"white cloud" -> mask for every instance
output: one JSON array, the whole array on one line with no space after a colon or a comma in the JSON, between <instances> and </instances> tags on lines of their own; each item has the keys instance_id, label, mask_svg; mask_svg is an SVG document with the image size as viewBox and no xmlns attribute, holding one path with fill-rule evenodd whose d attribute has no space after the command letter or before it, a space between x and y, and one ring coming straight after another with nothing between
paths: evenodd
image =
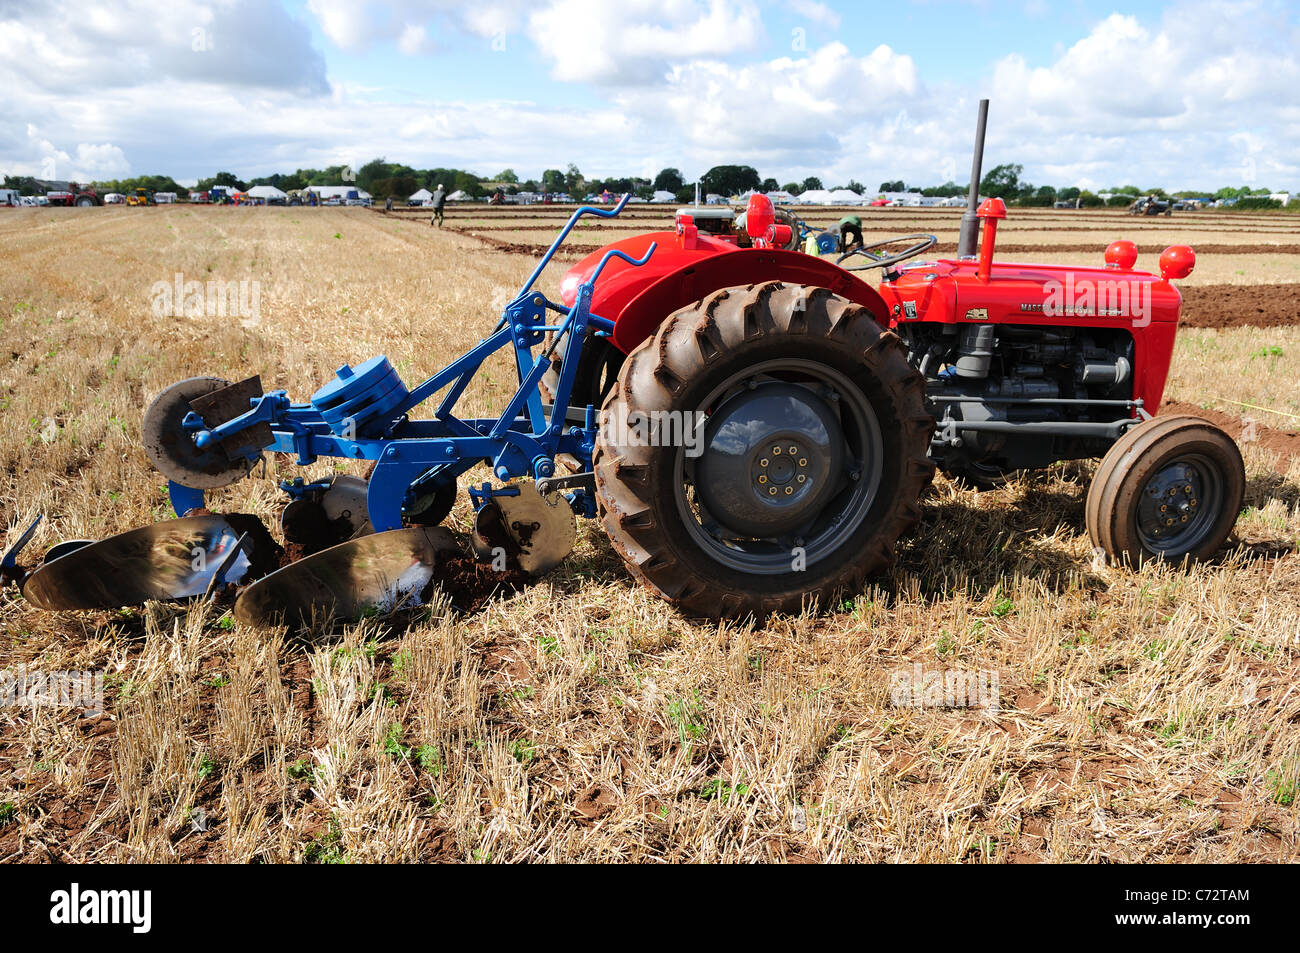
<instances>
[{"instance_id":1,"label":"white cloud","mask_svg":"<svg viewBox=\"0 0 1300 953\"><path fill-rule=\"evenodd\" d=\"M310 95L328 90L323 59L311 46L307 27L289 17L280 4L241 0L122 0L113 7L85 7L67 0L0 8L0 88L28 86L73 98L91 91L172 80L220 83L225 86L280 88Z\"/></svg>"},{"instance_id":2,"label":"white cloud","mask_svg":"<svg viewBox=\"0 0 1300 953\"><path fill-rule=\"evenodd\" d=\"M379 43L394 42L402 53L413 56L428 54L439 47L432 38L449 30L489 37L518 30L523 25L525 12L533 6L524 0L489 0L469 4L458 0L308 0L307 7L316 18L322 31L341 51L356 52L366 50Z\"/></svg>"},{"instance_id":3,"label":"white cloud","mask_svg":"<svg viewBox=\"0 0 1300 953\"><path fill-rule=\"evenodd\" d=\"M816 0L786 0L785 4L791 11L800 16L819 25L834 29L838 29L841 23L840 15L825 4Z\"/></svg>"},{"instance_id":4,"label":"white cloud","mask_svg":"<svg viewBox=\"0 0 1300 953\"><path fill-rule=\"evenodd\" d=\"M994 65L991 79L990 150L1032 169L1040 181L1056 180L1103 187L1122 183L1212 186L1227 183L1241 184L1246 169L1259 175L1256 184L1300 183L1300 114L1294 91L1300 87L1300 36L1285 7L1265 2L1211 2L1172 6L1159 24L1148 24L1135 17L1112 13L1045 67L1031 68L1020 55L1007 56Z\"/></svg>"},{"instance_id":5,"label":"white cloud","mask_svg":"<svg viewBox=\"0 0 1300 953\"><path fill-rule=\"evenodd\" d=\"M129 173L129 164L122 149L112 143L76 143L71 153L57 146L35 125L27 124L25 139L20 143L13 144L14 155L7 170L10 174L35 176L39 178L83 182L121 177Z\"/></svg>"},{"instance_id":6,"label":"white cloud","mask_svg":"<svg viewBox=\"0 0 1300 953\"><path fill-rule=\"evenodd\" d=\"M559 81L611 84L651 84L661 79L673 64L686 63L702 57L721 58L754 47L763 32L758 8L748 0L632 0L620 4L614 16L605 0L556 0L530 17L530 37L543 56L552 62L552 76Z\"/></svg>"},{"instance_id":7,"label":"white cloud","mask_svg":"<svg viewBox=\"0 0 1300 953\"><path fill-rule=\"evenodd\" d=\"M509 67L536 80L519 84L518 99L426 96L400 102L385 88L331 80L307 28L274 3L255 5L252 0L126 0L79 10L64 1L0 6L0 85L7 97L0 115L0 172L37 174L51 157L60 174L107 178L155 171L190 179L226 168L246 176L347 162L356 165L378 155L420 166L452 165L489 173L510 165L526 176L575 161L588 175L647 174L675 165L690 177L717 163L748 163L783 181L817 174L829 187L855 178L872 188L887 178L923 184L966 179L977 96L992 97L986 166L1018 161L1034 183L1210 187L1248 180L1275 188L1300 189L1300 34L1291 8L1264 0L1171 6L1162 20L1112 14L1059 46L984 61L982 81L958 88L921 69L904 34L883 45L858 45L848 36L793 56L759 56L768 45L759 8L747 0L634 0L615 14L594 0L499 0L462 7L447 0L307 0L327 43L355 52L385 44L408 56L442 55L449 30L481 37L508 35ZM810 19L834 15L815 0L781 0ZM576 88L570 93L544 78L543 69ZM210 45L194 50L195 29Z\"/></svg>"}]
</instances>

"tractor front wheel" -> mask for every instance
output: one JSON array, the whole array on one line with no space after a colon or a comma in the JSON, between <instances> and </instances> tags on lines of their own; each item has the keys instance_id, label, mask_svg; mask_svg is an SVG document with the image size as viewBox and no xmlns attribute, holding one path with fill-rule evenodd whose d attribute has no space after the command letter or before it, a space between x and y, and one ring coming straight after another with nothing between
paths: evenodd
<instances>
[{"instance_id":1,"label":"tractor front wheel","mask_svg":"<svg viewBox=\"0 0 1300 953\"><path fill-rule=\"evenodd\" d=\"M1150 560L1176 561L1205 559L1217 552L1232 531L1243 500L1245 476L1241 453L1229 435L1208 421L1191 415L1152 418L1131 429L1112 446L1100 463L1086 497L1085 518L1090 540L1112 560L1136 566Z\"/></svg>"},{"instance_id":2,"label":"tractor front wheel","mask_svg":"<svg viewBox=\"0 0 1300 953\"><path fill-rule=\"evenodd\" d=\"M628 358L604 407L594 458L599 513L614 546L638 579L690 614L716 618L795 611L807 603L828 601L838 590L859 590L865 577L890 565L896 540L919 519L918 498L935 471L927 455L934 419L925 411L923 379L909 366L901 339L880 327L867 309L822 289L770 283L721 290L674 314Z\"/></svg>"}]
</instances>

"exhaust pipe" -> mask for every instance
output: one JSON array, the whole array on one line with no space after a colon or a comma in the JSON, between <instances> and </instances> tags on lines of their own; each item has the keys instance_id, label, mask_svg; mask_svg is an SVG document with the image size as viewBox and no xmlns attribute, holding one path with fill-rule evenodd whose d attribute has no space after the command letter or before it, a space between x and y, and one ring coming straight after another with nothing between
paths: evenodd
<instances>
[{"instance_id":1,"label":"exhaust pipe","mask_svg":"<svg viewBox=\"0 0 1300 953\"><path fill-rule=\"evenodd\" d=\"M958 257L974 256L976 252L979 226L977 210L989 99L980 99L967 209L962 217L958 248Z\"/></svg>"}]
</instances>

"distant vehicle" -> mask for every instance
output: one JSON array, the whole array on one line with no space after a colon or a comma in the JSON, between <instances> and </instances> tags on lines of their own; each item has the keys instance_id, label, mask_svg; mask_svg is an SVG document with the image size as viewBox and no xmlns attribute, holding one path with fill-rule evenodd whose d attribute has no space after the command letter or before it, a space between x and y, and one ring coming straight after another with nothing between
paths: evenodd
<instances>
[{"instance_id":1,"label":"distant vehicle","mask_svg":"<svg viewBox=\"0 0 1300 953\"><path fill-rule=\"evenodd\" d=\"M17 190L11 189L0 189L0 206L18 207L23 204L22 197Z\"/></svg>"},{"instance_id":2,"label":"distant vehicle","mask_svg":"<svg viewBox=\"0 0 1300 953\"><path fill-rule=\"evenodd\" d=\"M1129 214L1145 216L1163 215L1170 216L1172 212L1172 206L1169 201L1157 199L1153 196L1146 196L1136 199L1128 208Z\"/></svg>"},{"instance_id":3,"label":"distant vehicle","mask_svg":"<svg viewBox=\"0 0 1300 953\"><path fill-rule=\"evenodd\" d=\"M191 191L189 194L189 202L192 204L208 204L210 200L207 192L203 191Z\"/></svg>"},{"instance_id":4,"label":"distant vehicle","mask_svg":"<svg viewBox=\"0 0 1300 953\"><path fill-rule=\"evenodd\" d=\"M20 202L22 206L31 207L37 207L41 205L38 196L22 196Z\"/></svg>"},{"instance_id":5,"label":"distant vehicle","mask_svg":"<svg viewBox=\"0 0 1300 953\"><path fill-rule=\"evenodd\" d=\"M174 204L177 200L177 193L171 192L156 192L153 197L155 204Z\"/></svg>"},{"instance_id":6,"label":"distant vehicle","mask_svg":"<svg viewBox=\"0 0 1300 953\"><path fill-rule=\"evenodd\" d=\"M892 200L880 196L869 203L869 207L887 207L893 204Z\"/></svg>"},{"instance_id":7,"label":"distant vehicle","mask_svg":"<svg viewBox=\"0 0 1300 953\"><path fill-rule=\"evenodd\" d=\"M103 198L104 204L108 205L125 204L126 200L126 196L120 193L108 193Z\"/></svg>"},{"instance_id":8,"label":"distant vehicle","mask_svg":"<svg viewBox=\"0 0 1300 953\"><path fill-rule=\"evenodd\" d=\"M1078 199L1071 200L1065 199L1059 199L1054 202L1054 208L1059 209L1075 209L1081 207Z\"/></svg>"},{"instance_id":9,"label":"distant vehicle","mask_svg":"<svg viewBox=\"0 0 1300 953\"><path fill-rule=\"evenodd\" d=\"M69 183L69 190L56 190L47 192L46 197L50 206L64 206L91 207L103 204L101 198L92 187L81 187L76 183Z\"/></svg>"},{"instance_id":10,"label":"distant vehicle","mask_svg":"<svg viewBox=\"0 0 1300 953\"><path fill-rule=\"evenodd\" d=\"M145 206L154 204L154 196L146 189L142 187L134 190L133 193L127 196L126 204L129 206Z\"/></svg>"}]
</instances>

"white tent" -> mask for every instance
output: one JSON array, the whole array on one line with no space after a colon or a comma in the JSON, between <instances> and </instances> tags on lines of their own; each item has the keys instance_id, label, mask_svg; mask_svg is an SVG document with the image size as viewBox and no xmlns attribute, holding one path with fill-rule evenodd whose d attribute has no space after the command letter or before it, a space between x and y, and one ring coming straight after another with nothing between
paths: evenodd
<instances>
[{"instance_id":1,"label":"white tent","mask_svg":"<svg viewBox=\"0 0 1300 953\"><path fill-rule=\"evenodd\" d=\"M766 193L767 197L774 203L784 205L793 204L797 203L798 199L786 190L776 190Z\"/></svg>"},{"instance_id":2,"label":"white tent","mask_svg":"<svg viewBox=\"0 0 1300 953\"><path fill-rule=\"evenodd\" d=\"M657 203L670 203L676 201L675 193L664 190L655 190L650 202Z\"/></svg>"},{"instance_id":3,"label":"white tent","mask_svg":"<svg viewBox=\"0 0 1300 953\"><path fill-rule=\"evenodd\" d=\"M824 189L808 190L800 194L799 199L800 204L809 205L825 205L834 204L832 198L832 193Z\"/></svg>"},{"instance_id":4,"label":"white tent","mask_svg":"<svg viewBox=\"0 0 1300 953\"><path fill-rule=\"evenodd\" d=\"M408 202L412 204L422 204L432 198L432 194L427 188L422 188L408 197Z\"/></svg>"},{"instance_id":5,"label":"white tent","mask_svg":"<svg viewBox=\"0 0 1300 953\"><path fill-rule=\"evenodd\" d=\"M446 197L448 201L452 202L467 201L471 201L473 197L463 190L457 190Z\"/></svg>"},{"instance_id":6,"label":"white tent","mask_svg":"<svg viewBox=\"0 0 1300 953\"><path fill-rule=\"evenodd\" d=\"M831 204L840 205L858 205L863 204L863 197L857 193L847 188L837 189L829 193L829 200Z\"/></svg>"},{"instance_id":7,"label":"white tent","mask_svg":"<svg viewBox=\"0 0 1300 953\"><path fill-rule=\"evenodd\" d=\"M259 199L269 203L273 199L287 199L287 193L276 187L271 185L257 185L248 189L246 194L251 198Z\"/></svg>"}]
</instances>

